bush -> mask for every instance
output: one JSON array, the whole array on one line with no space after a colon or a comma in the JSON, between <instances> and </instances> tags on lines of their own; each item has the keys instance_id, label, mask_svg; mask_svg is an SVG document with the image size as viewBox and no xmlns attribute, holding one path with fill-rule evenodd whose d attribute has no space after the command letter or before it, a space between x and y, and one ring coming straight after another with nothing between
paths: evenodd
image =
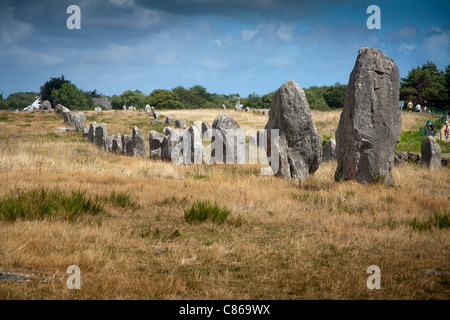
<instances>
[{"instance_id":1,"label":"bush","mask_svg":"<svg viewBox=\"0 0 450 320\"><path fill-rule=\"evenodd\" d=\"M205 200L197 200L192 206L189 210L185 210L184 215L186 221L190 223L201 222L208 220L221 223L225 221L227 217L230 213L230 210L224 207L221 207L216 204L212 205L208 200L204 201Z\"/></svg>"}]
</instances>

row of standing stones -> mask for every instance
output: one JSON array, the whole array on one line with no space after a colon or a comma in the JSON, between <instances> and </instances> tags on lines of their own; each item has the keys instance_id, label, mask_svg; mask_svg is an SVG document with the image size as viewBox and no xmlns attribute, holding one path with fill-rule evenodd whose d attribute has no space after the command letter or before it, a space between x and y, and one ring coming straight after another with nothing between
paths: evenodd
<instances>
[{"instance_id":1,"label":"row of standing stones","mask_svg":"<svg viewBox=\"0 0 450 320\"><path fill-rule=\"evenodd\" d=\"M412 161L433 169L441 169L441 152L439 146L433 137L427 137L423 142L420 156L410 153L399 153L394 151L400 136L401 120L401 111L398 106L399 88L399 71L394 61L378 49L368 47L360 48L353 70L350 75L343 108L335 135L337 140L330 140L322 149L322 140L315 127L304 91L292 80L282 85L274 95L269 113L269 118L265 127L264 146L268 161L279 161L276 165L270 164L278 169L275 175L286 178L303 180L318 169L322 161L337 160L337 168L334 177L336 181L355 180L361 183L380 182L393 183L392 170L394 164ZM242 138L244 134L238 123L228 113L220 113L211 126L206 122L202 122L201 128L195 124L182 134L170 127L166 127L163 134L152 130L149 135L149 157L172 161L178 163L205 163L206 150L202 143L202 139L215 139L212 130L222 133L223 159L227 159L228 152L235 156L232 163L245 163L248 159L248 146ZM130 134L108 136L106 124L92 123L88 129L84 124L86 119L83 113L72 114L66 107L60 107L66 122L88 137L88 141L110 152L146 158L147 153L143 133L135 126ZM186 120L167 117L165 123L172 126L175 121L175 129L186 129ZM271 129L278 129L279 135L278 145L274 145L271 136ZM231 142L226 140L225 130L234 130L236 135ZM146 106L145 112L150 113L156 120L160 116L152 107ZM258 146L262 145L256 135L248 137L250 142L257 141ZM271 158L273 148L278 148L278 157ZM187 145L189 149L188 160L183 150ZM235 106L235 111L241 111L241 106L239 102ZM216 149L212 149L210 155L214 159ZM245 155L240 156L238 150L246 150Z\"/></svg>"}]
</instances>

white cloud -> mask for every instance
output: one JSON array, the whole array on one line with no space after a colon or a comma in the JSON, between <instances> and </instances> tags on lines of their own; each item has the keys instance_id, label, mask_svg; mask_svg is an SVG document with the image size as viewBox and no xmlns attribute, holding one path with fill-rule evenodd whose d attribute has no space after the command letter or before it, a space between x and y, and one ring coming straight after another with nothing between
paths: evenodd
<instances>
[{"instance_id":1,"label":"white cloud","mask_svg":"<svg viewBox=\"0 0 450 320\"><path fill-rule=\"evenodd\" d=\"M251 40L254 36L258 34L260 30L264 25L258 25L255 30L243 29L241 30L240 34L241 38L245 41L247 41Z\"/></svg>"},{"instance_id":2,"label":"white cloud","mask_svg":"<svg viewBox=\"0 0 450 320\"><path fill-rule=\"evenodd\" d=\"M288 24L284 23L281 23L277 31L276 30L276 34L281 40L286 41L292 41L293 39L294 32L296 28L296 27L295 23Z\"/></svg>"}]
</instances>

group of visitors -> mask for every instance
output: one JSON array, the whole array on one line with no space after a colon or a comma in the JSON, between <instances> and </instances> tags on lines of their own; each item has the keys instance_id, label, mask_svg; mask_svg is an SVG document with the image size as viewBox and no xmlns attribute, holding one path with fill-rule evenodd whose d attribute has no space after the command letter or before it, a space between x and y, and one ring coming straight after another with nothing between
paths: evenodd
<instances>
[{"instance_id":1,"label":"group of visitors","mask_svg":"<svg viewBox=\"0 0 450 320\"><path fill-rule=\"evenodd\" d=\"M431 109L426 106L423 106L423 107L419 104L417 104L414 108L416 112L423 113L421 112L427 113L431 113ZM407 105L408 109L409 112L413 112L413 104L410 100ZM425 102L426 104L426 101Z\"/></svg>"}]
</instances>

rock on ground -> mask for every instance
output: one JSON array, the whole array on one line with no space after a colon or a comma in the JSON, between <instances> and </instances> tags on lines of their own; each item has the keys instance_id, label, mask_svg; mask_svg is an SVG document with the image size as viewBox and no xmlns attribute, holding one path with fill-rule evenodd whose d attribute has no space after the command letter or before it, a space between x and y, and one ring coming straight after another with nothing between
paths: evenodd
<instances>
[{"instance_id":1,"label":"rock on ground","mask_svg":"<svg viewBox=\"0 0 450 320\"><path fill-rule=\"evenodd\" d=\"M306 179L309 174L313 174L318 168L322 160L322 140L314 125L308 103L302 88L292 80L280 86L273 98L269 114L269 119L266 125L267 152L267 156L270 160L271 166L276 176L292 179L298 179L302 180ZM274 140L272 129L279 129L278 157L276 154L276 144Z\"/></svg>"},{"instance_id":2,"label":"rock on ground","mask_svg":"<svg viewBox=\"0 0 450 320\"><path fill-rule=\"evenodd\" d=\"M336 155L338 164L335 175L335 181L354 180L363 183L378 182L393 183L392 170L394 159L394 149L399 140L401 124L401 111L399 107L399 71L394 61L378 49L368 47L360 48L354 68L350 75L343 109L336 132Z\"/></svg>"}]
</instances>

